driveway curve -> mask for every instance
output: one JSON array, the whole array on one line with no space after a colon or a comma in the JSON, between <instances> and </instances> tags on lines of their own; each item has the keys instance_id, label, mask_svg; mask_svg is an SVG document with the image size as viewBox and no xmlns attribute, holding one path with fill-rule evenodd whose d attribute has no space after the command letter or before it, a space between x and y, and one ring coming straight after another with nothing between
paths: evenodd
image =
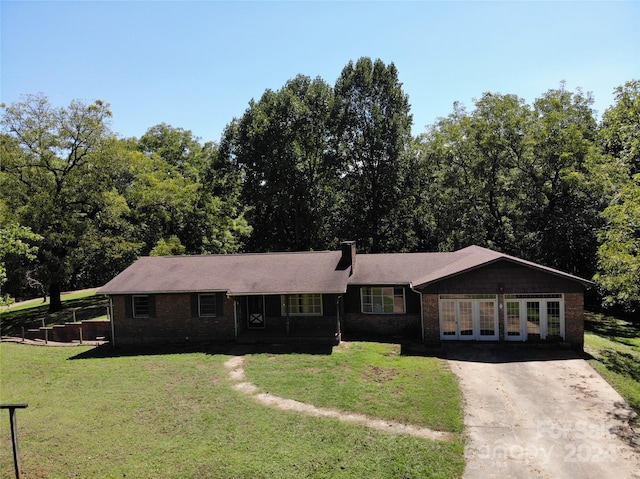
<instances>
[{"instance_id":1,"label":"driveway curve","mask_svg":"<svg viewBox=\"0 0 640 479\"><path fill-rule=\"evenodd\" d=\"M583 359L571 351L559 349L538 349L524 345L464 344L445 344L451 369L458 376L465 401L465 422L468 444L465 452L467 463L464 479L495 478L631 479L640 477L640 438L628 425L634 413L615 390Z\"/></svg>"}]
</instances>

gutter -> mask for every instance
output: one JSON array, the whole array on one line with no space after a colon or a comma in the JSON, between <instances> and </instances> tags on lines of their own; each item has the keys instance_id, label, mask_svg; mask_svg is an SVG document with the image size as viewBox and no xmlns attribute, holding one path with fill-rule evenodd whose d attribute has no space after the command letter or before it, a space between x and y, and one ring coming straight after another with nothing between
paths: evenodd
<instances>
[{"instance_id":1,"label":"gutter","mask_svg":"<svg viewBox=\"0 0 640 479\"><path fill-rule=\"evenodd\" d=\"M234 322L234 340L237 341L238 337L238 324L237 309L237 305L238 303L236 299L231 297L232 296L227 295L227 297L232 298L233 302Z\"/></svg>"},{"instance_id":2,"label":"gutter","mask_svg":"<svg viewBox=\"0 0 640 479\"><path fill-rule=\"evenodd\" d=\"M419 295L420 299L420 307L421 329L421 334L422 342L424 343L425 338L424 323L424 308L422 298L422 293L419 291L415 290L412 283L409 283L409 288L415 293Z\"/></svg>"},{"instance_id":3,"label":"gutter","mask_svg":"<svg viewBox=\"0 0 640 479\"><path fill-rule=\"evenodd\" d=\"M115 348L116 346L115 332L114 323L114 313L112 297L108 295L110 308L109 320L110 318L111 333L111 337L112 347Z\"/></svg>"}]
</instances>

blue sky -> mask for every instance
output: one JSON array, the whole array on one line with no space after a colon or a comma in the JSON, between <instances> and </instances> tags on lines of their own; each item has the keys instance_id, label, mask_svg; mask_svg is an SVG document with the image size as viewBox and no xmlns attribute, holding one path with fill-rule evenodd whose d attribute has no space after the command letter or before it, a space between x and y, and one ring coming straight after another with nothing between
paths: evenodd
<instances>
[{"instance_id":1,"label":"blue sky","mask_svg":"<svg viewBox=\"0 0 640 479\"><path fill-rule=\"evenodd\" d=\"M409 95L414 120L413 134L421 133L438 118L449 115L456 100L472 110L473 100L487 91L518 95L530 103L566 80L566 89L592 92L599 115L613 103L613 88L640 76L640 2L566 2L398 1L318 2L124 1L42 2L1 0L0 4L1 26L0 101L9 103L20 100L20 94L44 92L54 105L65 106L75 97L89 101L99 98L111 104L114 131L125 137L140 136L149 128L161 122L191 130L205 141L218 141L227 123L243 114L252 98L258 99L267 88L276 90L298 74L322 78L332 86L348 61L367 56L396 64L405 93Z\"/></svg>"}]
</instances>

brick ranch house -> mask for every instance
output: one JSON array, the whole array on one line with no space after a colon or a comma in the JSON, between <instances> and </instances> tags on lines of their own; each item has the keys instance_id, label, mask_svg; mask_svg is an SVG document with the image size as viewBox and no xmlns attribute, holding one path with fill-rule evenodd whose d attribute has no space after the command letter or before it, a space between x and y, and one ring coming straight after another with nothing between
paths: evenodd
<instances>
[{"instance_id":1,"label":"brick ranch house","mask_svg":"<svg viewBox=\"0 0 640 479\"><path fill-rule=\"evenodd\" d=\"M478 246L471 246L454 252L430 253L356 254L356 242L343 242L340 251L154 257L143 257L97 291L110 297L112 337L114 344L134 344L164 342L203 342L226 341L275 343L311 340L336 342L344 338L374 338L397 341L416 341L432 345L451 340L565 342L578 349L583 347L584 291L593 284L584 279L557 270Z\"/></svg>"}]
</instances>

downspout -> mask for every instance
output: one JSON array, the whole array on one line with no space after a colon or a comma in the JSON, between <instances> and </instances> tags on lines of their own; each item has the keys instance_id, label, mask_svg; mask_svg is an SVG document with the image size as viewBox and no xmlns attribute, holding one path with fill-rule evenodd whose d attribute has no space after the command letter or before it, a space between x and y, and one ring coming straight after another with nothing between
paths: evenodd
<instances>
[{"instance_id":1,"label":"downspout","mask_svg":"<svg viewBox=\"0 0 640 479\"><path fill-rule=\"evenodd\" d=\"M237 311L237 307L238 303L235 297L232 297L228 295L226 297L233 298L233 302L234 322L234 340L237 341L238 337L238 324Z\"/></svg>"},{"instance_id":2,"label":"downspout","mask_svg":"<svg viewBox=\"0 0 640 479\"><path fill-rule=\"evenodd\" d=\"M340 313L340 309L341 295L338 295L336 301L336 317L337 321L336 338L338 342L338 344L341 340L341 334Z\"/></svg>"},{"instance_id":3,"label":"downspout","mask_svg":"<svg viewBox=\"0 0 640 479\"><path fill-rule=\"evenodd\" d=\"M115 332L114 323L114 317L113 300L111 296L109 296L109 300L110 308L109 315L111 330L111 339L112 347L115 348L116 346Z\"/></svg>"},{"instance_id":4,"label":"downspout","mask_svg":"<svg viewBox=\"0 0 640 479\"><path fill-rule=\"evenodd\" d=\"M286 318L286 335L289 336L290 334L290 316L289 309L290 296L287 294L285 297Z\"/></svg>"},{"instance_id":5,"label":"downspout","mask_svg":"<svg viewBox=\"0 0 640 479\"><path fill-rule=\"evenodd\" d=\"M414 289L412 284L411 282L409 286L411 290L412 291L419 295L420 299L420 314L421 332L422 342L424 343L425 338L424 323L424 309L422 297L422 293Z\"/></svg>"}]
</instances>

